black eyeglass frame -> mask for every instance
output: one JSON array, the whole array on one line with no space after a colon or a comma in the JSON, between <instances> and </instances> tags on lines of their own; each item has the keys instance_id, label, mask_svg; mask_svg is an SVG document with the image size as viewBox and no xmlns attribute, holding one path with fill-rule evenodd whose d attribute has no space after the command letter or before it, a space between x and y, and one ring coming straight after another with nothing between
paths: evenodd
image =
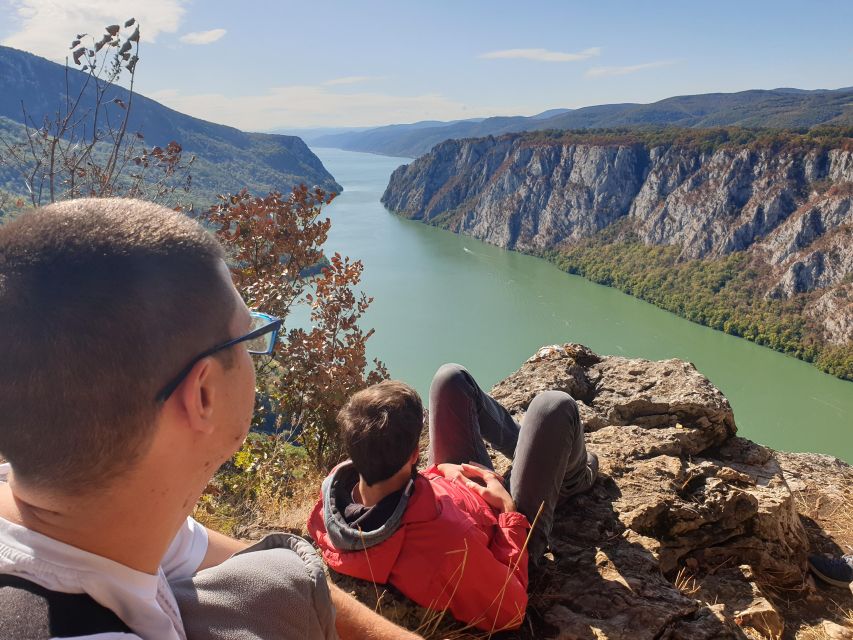
<instances>
[{"instance_id":1,"label":"black eyeglass frame","mask_svg":"<svg viewBox=\"0 0 853 640\"><path fill-rule=\"evenodd\" d=\"M249 353L256 355L271 355L274 351L282 323L282 319L258 312L251 312L252 317L268 320L266 324L244 335L217 345L201 353L191 360L182 371L166 385L158 394L156 398L156 403L163 403L170 397L197 363L204 358L242 342L252 340L268 333L273 333L269 347L264 351L260 351L249 349Z\"/></svg>"}]
</instances>

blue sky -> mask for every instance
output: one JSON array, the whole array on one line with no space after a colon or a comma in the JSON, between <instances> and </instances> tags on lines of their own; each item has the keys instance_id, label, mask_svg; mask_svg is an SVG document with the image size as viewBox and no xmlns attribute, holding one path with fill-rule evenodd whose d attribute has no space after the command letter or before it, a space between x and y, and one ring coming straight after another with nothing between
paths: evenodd
<instances>
[{"instance_id":1,"label":"blue sky","mask_svg":"<svg viewBox=\"0 0 853 640\"><path fill-rule=\"evenodd\" d=\"M799 2L752 0L702 2L650 0L643 2L598 0L589 2L517 0L348 1L174 0L0 0L0 42L55 59L65 56L64 47L77 30L99 31L102 26L135 15L142 25L143 39L137 85L141 92L192 115L252 130L325 126L367 126L421 120L539 113L545 109L619 102L650 102L674 95L777 87L834 88L853 85L853 0L819 0Z\"/></svg>"}]
</instances>

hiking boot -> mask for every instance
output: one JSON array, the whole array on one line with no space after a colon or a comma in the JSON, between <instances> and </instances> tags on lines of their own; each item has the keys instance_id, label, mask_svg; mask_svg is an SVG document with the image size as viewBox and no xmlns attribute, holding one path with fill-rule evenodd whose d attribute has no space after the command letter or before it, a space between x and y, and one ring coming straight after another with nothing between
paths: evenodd
<instances>
[{"instance_id":1,"label":"hiking boot","mask_svg":"<svg viewBox=\"0 0 853 640\"><path fill-rule=\"evenodd\" d=\"M809 556L808 561L809 566L812 571L818 578L831 585L844 588L850 587L853 582L853 555L847 555L839 557L830 557L814 554Z\"/></svg>"},{"instance_id":2,"label":"hiking boot","mask_svg":"<svg viewBox=\"0 0 853 640\"><path fill-rule=\"evenodd\" d=\"M570 478L568 477L564 479L563 486L559 496L563 499L588 491L594 484L598 476L599 463L597 455L591 452L587 452L587 461L586 465Z\"/></svg>"}]
</instances>

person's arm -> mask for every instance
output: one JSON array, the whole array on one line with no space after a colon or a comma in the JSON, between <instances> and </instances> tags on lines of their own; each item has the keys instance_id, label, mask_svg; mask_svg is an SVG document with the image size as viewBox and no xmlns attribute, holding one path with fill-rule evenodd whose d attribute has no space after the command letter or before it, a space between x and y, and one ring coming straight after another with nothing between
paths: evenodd
<instances>
[{"instance_id":1,"label":"person's arm","mask_svg":"<svg viewBox=\"0 0 853 640\"><path fill-rule=\"evenodd\" d=\"M208 542L207 550L201 564L197 569L200 571L220 564L236 553L248 547L248 543L242 542L207 528L205 528L207 532Z\"/></svg>"},{"instance_id":2,"label":"person's arm","mask_svg":"<svg viewBox=\"0 0 853 640\"><path fill-rule=\"evenodd\" d=\"M414 640L422 638L390 622L364 605L332 583L328 582L331 598L336 610L335 627L342 640L356 639L375 640ZM207 528L208 538L208 549L199 570L219 565L236 553L246 548L250 544L233 539Z\"/></svg>"},{"instance_id":3,"label":"person's arm","mask_svg":"<svg viewBox=\"0 0 853 640\"><path fill-rule=\"evenodd\" d=\"M355 599L329 581L331 598L336 610L335 626L341 640L418 640L420 636L394 624Z\"/></svg>"},{"instance_id":4,"label":"person's arm","mask_svg":"<svg viewBox=\"0 0 853 640\"><path fill-rule=\"evenodd\" d=\"M486 547L471 543L465 550L465 562L460 566L448 580L459 585L449 605L451 612L458 618L490 632L518 627L523 621L527 604L528 556L525 544L530 526L527 518L516 510L516 506L499 475L492 470L475 464L462 464L446 470L459 482L463 483L472 491L479 494L498 514L497 529Z\"/></svg>"},{"instance_id":5,"label":"person's arm","mask_svg":"<svg viewBox=\"0 0 853 640\"><path fill-rule=\"evenodd\" d=\"M525 516L517 511L515 503L503 483L503 478L494 472L479 465L462 464L459 470L469 488L482 496L484 500L498 512L498 529L489 546L496 559L502 564L512 569L515 577L526 588L528 580L527 564L528 556L525 545L530 527L530 523ZM482 484L472 480L479 480Z\"/></svg>"}]
</instances>

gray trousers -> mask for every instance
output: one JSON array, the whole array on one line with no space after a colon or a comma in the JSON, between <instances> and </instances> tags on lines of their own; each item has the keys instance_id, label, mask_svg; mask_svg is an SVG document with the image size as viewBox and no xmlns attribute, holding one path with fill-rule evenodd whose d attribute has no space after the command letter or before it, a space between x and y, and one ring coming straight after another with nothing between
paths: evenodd
<instances>
[{"instance_id":1,"label":"gray trousers","mask_svg":"<svg viewBox=\"0 0 853 640\"><path fill-rule=\"evenodd\" d=\"M484 440L514 462L507 487L518 509L532 524L539 514L528 544L530 561L537 563L546 549L554 520L554 510L561 495L572 495L588 489L594 479L588 469L585 441L576 403L570 395L559 391L545 391L538 394L531 403L520 426L500 404L481 389L468 371L459 364L444 364L434 375L429 394L430 464L474 462L493 468L485 447Z\"/></svg>"}]
</instances>

